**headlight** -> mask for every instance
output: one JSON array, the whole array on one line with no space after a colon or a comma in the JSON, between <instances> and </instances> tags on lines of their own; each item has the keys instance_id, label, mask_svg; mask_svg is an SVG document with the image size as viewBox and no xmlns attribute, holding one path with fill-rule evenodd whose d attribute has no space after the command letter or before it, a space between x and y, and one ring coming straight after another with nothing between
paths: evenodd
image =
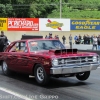
<instances>
[{"instance_id":1,"label":"headlight","mask_svg":"<svg viewBox=\"0 0 100 100\"><path fill-rule=\"evenodd\" d=\"M58 59L54 59L53 61L52 59L52 64L55 66L59 65L58 64Z\"/></svg>"},{"instance_id":2,"label":"headlight","mask_svg":"<svg viewBox=\"0 0 100 100\"><path fill-rule=\"evenodd\" d=\"M98 60L97 56L94 56L93 58L93 62L97 62L98 61L97 58Z\"/></svg>"}]
</instances>

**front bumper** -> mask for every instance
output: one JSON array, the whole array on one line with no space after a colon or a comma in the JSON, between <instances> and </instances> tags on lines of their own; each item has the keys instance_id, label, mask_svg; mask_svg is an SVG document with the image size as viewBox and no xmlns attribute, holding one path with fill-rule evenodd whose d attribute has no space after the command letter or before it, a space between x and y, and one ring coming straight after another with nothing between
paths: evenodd
<instances>
[{"instance_id":1,"label":"front bumper","mask_svg":"<svg viewBox=\"0 0 100 100\"><path fill-rule=\"evenodd\" d=\"M76 73L88 71L94 70L98 69L96 68L99 67L100 64L98 62L97 64L93 64L83 65L77 65L69 66L65 65L60 67L52 67L50 70L50 74L56 75L57 74L67 74Z\"/></svg>"}]
</instances>

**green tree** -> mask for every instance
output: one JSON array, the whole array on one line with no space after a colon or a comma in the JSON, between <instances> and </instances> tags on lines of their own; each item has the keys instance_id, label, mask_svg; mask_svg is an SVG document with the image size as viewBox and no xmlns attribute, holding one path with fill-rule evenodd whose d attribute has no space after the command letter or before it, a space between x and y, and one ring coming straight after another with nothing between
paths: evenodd
<instances>
[{"instance_id":1,"label":"green tree","mask_svg":"<svg viewBox=\"0 0 100 100\"><path fill-rule=\"evenodd\" d=\"M29 4L25 2L27 0L12 0L11 5L12 3L13 12L11 12L15 14L13 14L14 16L15 17L20 18L27 17L25 18L29 17L29 13L27 12L29 12L30 4ZM33 0L30 0L31 1ZM29 1L29 0L28 0L28 1Z\"/></svg>"},{"instance_id":2,"label":"green tree","mask_svg":"<svg viewBox=\"0 0 100 100\"><path fill-rule=\"evenodd\" d=\"M53 10L57 9L57 4L59 0L34 0L31 5L30 8L30 17L37 17L38 18L39 17L44 18L48 16L48 14L52 13ZM54 2L53 3L53 1L54 1Z\"/></svg>"},{"instance_id":3,"label":"green tree","mask_svg":"<svg viewBox=\"0 0 100 100\"><path fill-rule=\"evenodd\" d=\"M6 8L5 6L6 12L6 17L14 17L15 15L15 13L11 4L6 4Z\"/></svg>"},{"instance_id":4,"label":"green tree","mask_svg":"<svg viewBox=\"0 0 100 100\"><path fill-rule=\"evenodd\" d=\"M6 17L6 8L4 4L0 4L0 17Z\"/></svg>"},{"instance_id":5,"label":"green tree","mask_svg":"<svg viewBox=\"0 0 100 100\"><path fill-rule=\"evenodd\" d=\"M26 18L32 17L43 18L50 17L55 18L59 18L60 14L60 0L0 0L0 17L15 17L20 18L18 17L23 18L23 17ZM62 0L62 18L99 18L100 14L100 0Z\"/></svg>"}]
</instances>

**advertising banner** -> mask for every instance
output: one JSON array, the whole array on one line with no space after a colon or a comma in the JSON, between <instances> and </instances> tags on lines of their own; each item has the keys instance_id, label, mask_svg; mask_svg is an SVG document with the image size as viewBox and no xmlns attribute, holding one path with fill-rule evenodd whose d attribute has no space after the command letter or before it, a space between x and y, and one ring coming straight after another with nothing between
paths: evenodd
<instances>
[{"instance_id":1,"label":"advertising banner","mask_svg":"<svg viewBox=\"0 0 100 100\"><path fill-rule=\"evenodd\" d=\"M6 31L7 29L7 18L0 18L0 30L2 31Z\"/></svg>"},{"instance_id":2,"label":"advertising banner","mask_svg":"<svg viewBox=\"0 0 100 100\"><path fill-rule=\"evenodd\" d=\"M8 18L8 31L39 31L39 19L37 18Z\"/></svg>"},{"instance_id":3,"label":"advertising banner","mask_svg":"<svg viewBox=\"0 0 100 100\"><path fill-rule=\"evenodd\" d=\"M86 20L82 19L84 20L71 20L70 25L71 23L71 30L100 30L100 19L98 20L93 20L95 19L91 20Z\"/></svg>"},{"instance_id":4,"label":"advertising banner","mask_svg":"<svg viewBox=\"0 0 100 100\"><path fill-rule=\"evenodd\" d=\"M70 19L62 19L48 18L39 18L39 31L70 31Z\"/></svg>"}]
</instances>

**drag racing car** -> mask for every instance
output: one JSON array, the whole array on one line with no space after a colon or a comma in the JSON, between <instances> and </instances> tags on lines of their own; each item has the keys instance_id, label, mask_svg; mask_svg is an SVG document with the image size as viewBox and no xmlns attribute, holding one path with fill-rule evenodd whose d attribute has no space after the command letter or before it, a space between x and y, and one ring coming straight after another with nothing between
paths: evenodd
<instances>
[{"instance_id":1,"label":"drag racing car","mask_svg":"<svg viewBox=\"0 0 100 100\"><path fill-rule=\"evenodd\" d=\"M66 49L62 43L57 39L46 39L41 38L37 39L24 39L12 42L6 49L4 52L0 53L0 64L2 67L2 72L6 75L12 75L12 72L18 72L27 74L35 76L35 78L38 84L42 85L46 85L50 80L50 77L56 77L54 78L65 77L72 77L76 76L77 79L81 81L87 80L89 78L91 70L96 70L99 65L99 55L95 53L84 52L80 52L76 49Z\"/></svg>"}]
</instances>

